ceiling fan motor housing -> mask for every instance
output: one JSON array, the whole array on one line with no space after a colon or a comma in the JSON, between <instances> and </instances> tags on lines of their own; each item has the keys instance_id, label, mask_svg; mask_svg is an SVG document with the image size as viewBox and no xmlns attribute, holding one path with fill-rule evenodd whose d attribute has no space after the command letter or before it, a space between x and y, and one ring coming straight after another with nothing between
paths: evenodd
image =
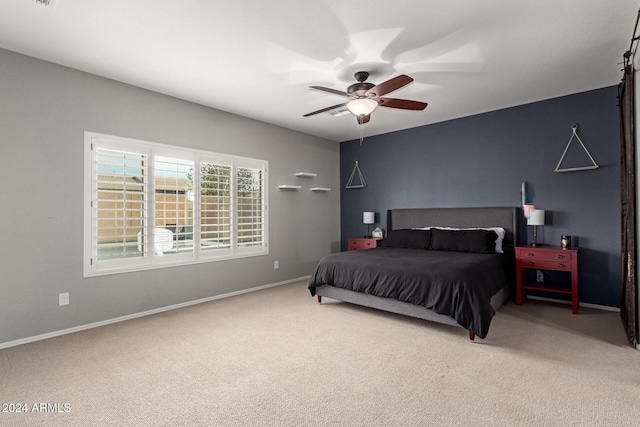
<instances>
[{"instance_id":1,"label":"ceiling fan motor housing","mask_svg":"<svg viewBox=\"0 0 640 427\"><path fill-rule=\"evenodd\" d=\"M375 86L374 84L366 82L360 82L362 83L357 83L350 85L347 89L347 93L351 94L352 95L356 95L359 97L364 97L366 92L370 89Z\"/></svg>"},{"instance_id":2,"label":"ceiling fan motor housing","mask_svg":"<svg viewBox=\"0 0 640 427\"><path fill-rule=\"evenodd\" d=\"M354 77L359 82L351 85L347 88L347 93L360 97L364 97L366 92L370 89L376 85L364 81L369 77L369 73L365 71L355 72Z\"/></svg>"}]
</instances>

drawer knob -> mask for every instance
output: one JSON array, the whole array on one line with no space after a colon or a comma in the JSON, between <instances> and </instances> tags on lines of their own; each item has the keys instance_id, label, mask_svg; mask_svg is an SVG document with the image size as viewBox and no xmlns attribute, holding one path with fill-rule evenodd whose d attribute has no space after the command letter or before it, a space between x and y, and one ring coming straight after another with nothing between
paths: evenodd
<instances>
[{"instance_id":1,"label":"drawer knob","mask_svg":"<svg viewBox=\"0 0 640 427\"><path fill-rule=\"evenodd\" d=\"M535 255L534 254L530 252L529 253L528 251L527 256L531 257Z\"/></svg>"},{"instance_id":2,"label":"drawer knob","mask_svg":"<svg viewBox=\"0 0 640 427\"><path fill-rule=\"evenodd\" d=\"M530 261L529 260L528 265L533 266L534 264L534 262Z\"/></svg>"},{"instance_id":3,"label":"drawer knob","mask_svg":"<svg viewBox=\"0 0 640 427\"><path fill-rule=\"evenodd\" d=\"M558 254L557 257L559 259L563 259L564 257L564 255L560 254Z\"/></svg>"},{"instance_id":4,"label":"drawer knob","mask_svg":"<svg viewBox=\"0 0 640 427\"><path fill-rule=\"evenodd\" d=\"M561 263L558 263L558 267L561 268L565 267L565 265Z\"/></svg>"}]
</instances>

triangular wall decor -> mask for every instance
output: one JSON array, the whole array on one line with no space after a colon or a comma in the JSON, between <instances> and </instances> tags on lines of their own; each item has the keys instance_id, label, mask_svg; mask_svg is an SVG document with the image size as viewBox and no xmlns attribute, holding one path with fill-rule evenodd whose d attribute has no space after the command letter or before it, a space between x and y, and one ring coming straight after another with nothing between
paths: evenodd
<instances>
[{"instance_id":1,"label":"triangular wall decor","mask_svg":"<svg viewBox=\"0 0 640 427\"><path fill-rule=\"evenodd\" d=\"M578 125L573 123L572 128L572 135L554 171L555 172L566 172L575 171L596 169L599 167L591 155L578 135L577 132ZM589 158L593 164L586 166L573 167L565 168L560 168L569 148L574 137L578 140L583 149Z\"/></svg>"},{"instance_id":2,"label":"triangular wall decor","mask_svg":"<svg viewBox=\"0 0 640 427\"><path fill-rule=\"evenodd\" d=\"M354 168L351 174L347 184L345 188L348 189L362 188L366 187L366 182L359 167L358 159L357 161L356 159ZM356 178L355 183L354 178ZM356 175L357 172L357 177Z\"/></svg>"}]
</instances>

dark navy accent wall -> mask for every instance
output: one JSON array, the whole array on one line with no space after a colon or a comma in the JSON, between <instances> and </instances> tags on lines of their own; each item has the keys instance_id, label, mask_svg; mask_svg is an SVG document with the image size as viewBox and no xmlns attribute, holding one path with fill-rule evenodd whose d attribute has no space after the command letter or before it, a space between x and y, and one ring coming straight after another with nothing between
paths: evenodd
<instances>
[{"instance_id":1,"label":"dark navy accent wall","mask_svg":"<svg viewBox=\"0 0 640 427\"><path fill-rule=\"evenodd\" d=\"M367 227L362 221L362 211L376 211L376 226L385 229L387 210L395 208L440 207L521 206L521 183L527 181L532 203L539 209L545 209L547 225L539 229L539 239L543 235L545 243L559 246L562 234L574 235L574 246L580 246L580 302L620 307L620 178L619 119L617 105L617 88L613 86L600 89L491 112L407 130L365 138L361 146L359 140L343 142L341 146L341 229L342 249L346 250L347 237L366 235ZM572 134L571 125L578 124L578 134L600 168L593 170L558 173L554 171ZM574 137L563 167L589 165L589 160ZM368 186L360 189L344 189L357 159ZM524 218L519 237L520 245L533 241L533 227L526 227ZM438 105L430 105L423 115Z\"/></svg>"}]
</instances>

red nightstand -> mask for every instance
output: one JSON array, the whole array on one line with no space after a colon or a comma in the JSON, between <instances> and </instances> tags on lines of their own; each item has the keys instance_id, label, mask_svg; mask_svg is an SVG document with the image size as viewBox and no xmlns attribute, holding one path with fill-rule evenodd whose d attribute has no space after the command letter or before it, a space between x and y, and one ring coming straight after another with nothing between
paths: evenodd
<instances>
[{"instance_id":1,"label":"red nightstand","mask_svg":"<svg viewBox=\"0 0 640 427\"><path fill-rule=\"evenodd\" d=\"M557 247L536 247L520 246L515 248L516 252L516 303L521 306L526 295L526 290L537 290L547 292L561 293L571 295L573 314L578 314L579 299L578 286L578 249L573 248L565 249ZM562 271L570 272L571 277L571 283L570 287L564 287L551 284L544 282L526 282L526 269Z\"/></svg>"},{"instance_id":2,"label":"red nightstand","mask_svg":"<svg viewBox=\"0 0 640 427\"><path fill-rule=\"evenodd\" d=\"M380 239L368 238L368 237L361 238L348 238L348 251L355 250L359 250L376 248L377 244Z\"/></svg>"}]
</instances>

